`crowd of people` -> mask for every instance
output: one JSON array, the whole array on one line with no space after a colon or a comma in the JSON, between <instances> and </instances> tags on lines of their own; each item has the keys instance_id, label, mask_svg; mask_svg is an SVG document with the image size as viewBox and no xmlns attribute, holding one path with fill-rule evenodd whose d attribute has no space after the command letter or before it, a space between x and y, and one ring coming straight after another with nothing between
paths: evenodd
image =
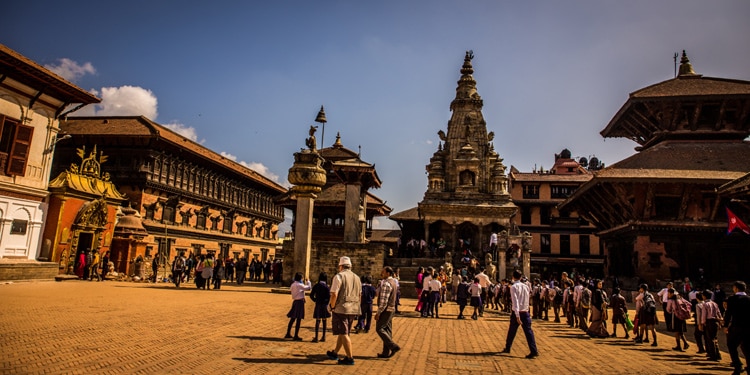
<instances>
[{"instance_id":1,"label":"crowd of people","mask_svg":"<svg viewBox=\"0 0 750 375\"><path fill-rule=\"evenodd\" d=\"M216 259L214 254L190 255L186 257L183 251L170 262L171 272L170 278L177 288L183 282L189 282L193 278L196 288L201 289L221 289L222 282L231 282L241 286L247 281L255 281L269 283L281 284L282 280L283 265L282 261L278 259L274 261L268 260L263 262L253 258L249 264L245 258L236 259L228 258L222 260ZM154 257L153 267L158 268L158 257ZM154 268L154 279L157 272Z\"/></svg>"}]
</instances>

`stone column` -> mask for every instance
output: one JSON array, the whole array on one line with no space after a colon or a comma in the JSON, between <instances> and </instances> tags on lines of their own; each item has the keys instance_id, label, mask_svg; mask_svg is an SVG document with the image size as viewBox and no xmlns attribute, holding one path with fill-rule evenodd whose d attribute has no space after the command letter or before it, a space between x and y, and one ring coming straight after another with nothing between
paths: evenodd
<instances>
[{"instance_id":1,"label":"stone column","mask_svg":"<svg viewBox=\"0 0 750 375\"><path fill-rule=\"evenodd\" d=\"M314 200L321 191L326 182L326 172L321 166L323 159L315 149L314 131L311 127L311 136L307 141L310 148L294 154L295 161L288 174L288 181L294 185L291 189L291 193L297 202L295 218L294 268L289 274L293 275L297 272L302 272L305 279L310 279L309 274L311 251L312 217L314 205Z\"/></svg>"},{"instance_id":2,"label":"stone column","mask_svg":"<svg viewBox=\"0 0 750 375\"><path fill-rule=\"evenodd\" d=\"M308 194L301 194L297 195L297 203L295 216L296 220L294 250L294 264L295 272L303 272L305 279L309 280L310 260L311 250L312 218L315 195L308 192Z\"/></svg>"},{"instance_id":3,"label":"stone column","mask_svg":"<svg viewBox=\"0 0 750 375\"><path fill-rule=\"evenodd\" d=\"M526 277L530 277L530 269L531 251L532 245L531 247L532 237L529 232L523 232L521 236L522 236L522 266L523 272Z\"/></svg>"},{"instance_id":4,"label":"stone column","mask_svg":"<svg viewBox=\"0 0 750 375\"><path fill-rule=\"evenodd\" d=\"M498 235L498 272L500 280L506 279L508 275L507 276L507 271L506 258L507 254L506 253L509 245L508 232L504 230Z\"/></svg>"},{"instance_id":5,"label":"stone column","mask_svg":"<svg viewBox=\"0 0 750 375\"><path fill-rule=\"evenodd\" d=\"M344 240L344 242L360 242L359 227L359 216L361 184L359 183L347 183L346 185L345 200L346 198L345 207Z\"/></svg>"}]
</instances>

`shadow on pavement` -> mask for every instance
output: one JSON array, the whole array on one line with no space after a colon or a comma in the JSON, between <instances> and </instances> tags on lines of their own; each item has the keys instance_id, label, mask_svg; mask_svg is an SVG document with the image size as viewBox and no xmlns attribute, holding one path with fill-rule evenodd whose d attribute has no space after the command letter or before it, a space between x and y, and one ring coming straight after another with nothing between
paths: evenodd
<instances>
[{"instance_id":1,"label":"shadow on pavement","mask_svg":"<svg viewBox=\"0 0 750 375\"><path fill-rule=\"evenodd\" d=\"M250 364L297 364L301 365L320 364L327 362L333 365L336 365L336 361L331 360L324 354L314 354L316 355L300 356L293 356L293 358L284 357L282 358L232 358L233 360L240 361Z\"/></svg>"},{"instance_id":2,"label":"shadow on pavement","mask_svg":"<svg viewBox=\"0 0 750 375\"><path fill-rule=\"evenodd\" d=\"M292 342L292 340L283 338L284 337L275 337L255 336L228 336L228 338L232 338L243 339L254 341L261 341L282 342Z\"/></svg>"},{"instance_id":3,"label":"shadow on pavement","mask_svg":"<svg viewBox=\"0 0 750 375\"><path fill-rule=\"evenodd\" d=\"M460 356L464 357L479 356L490 356L501 355L502 353L498 351L499 352L456 352L440 351L437 353L442 354Z\"/></svg>"}]
</instances>

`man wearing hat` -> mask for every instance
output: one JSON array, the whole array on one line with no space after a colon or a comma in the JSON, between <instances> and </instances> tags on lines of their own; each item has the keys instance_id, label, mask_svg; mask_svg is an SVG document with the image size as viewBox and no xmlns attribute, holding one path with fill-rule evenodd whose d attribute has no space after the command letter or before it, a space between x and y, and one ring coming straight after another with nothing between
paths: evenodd
<instances>
[{"instance_id":1,"label":"man wearing hat","mask_svg":"<svg viewBox=\"0 0 750 375\"><path fill-rule=\"evenodd\" d=\"M352 265L351 261L349 257L344 256L340 258L338 268L339 272L333 279L330 291L330 305L332 312L332 330L333 334L338 336L335 350L326 352L329 358L338 360L338 364L345 365L353 365L354 363L349 333L353 322L357 316L361 314L360 307L361 293L362 289L359 277L351 271ZM346 356L340 359L338 357L338 352L343 346Z\"/></svg>"}]
</instances>

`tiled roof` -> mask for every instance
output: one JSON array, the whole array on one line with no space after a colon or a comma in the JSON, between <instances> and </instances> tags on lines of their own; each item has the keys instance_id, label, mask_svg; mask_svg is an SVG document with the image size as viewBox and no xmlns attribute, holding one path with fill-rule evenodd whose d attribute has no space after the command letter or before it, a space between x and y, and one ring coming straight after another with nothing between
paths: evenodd
<instances>
[{"instance_id":1,"label":"tiled roof","mask_svg":"<svg viewBox=\"0 0 750 375\"><path fill-rule=\"evenodd\" d=\"M401 234L401 231L397 229L373 229L370 236L369 240L372 242L396 242Z\"/></svg>"},{"instance_id":2,"label":"tiled roof","mask_svg":"<svg viewBox=\"0 0 750 375\"><path fill-rule=\"evenodd\" d=\"M186 149L200 157L223 166L242 175L252 178L259 183L280 193L285 193L287 189L257 172L222 156L211 150L154 122L143 116L114 116L112 117L71 117L61 123L61 129L67 133L75 135L104 135L124 137L151 137L174 145L182 149Z\"/></svg>"},{"instance_id":3,"label":"tiled roof","mask_svg":"<svg viewBox=\"0 0 750 375\"><path fill-rule=\"evenodd\" d=\"M404 220L419 220L418 209L418 207L414 207L409 209L408 209L389 216L390 219L395 221Z\"/></svg>"},{"instance_id":4,"label":"tiled roof","mask_svg":"<svg viewBox=\"0 0 750 375\"><path fill-rule=\"evenodd\" d=\"M510 178L516 182L573 182L580 183L588 181L593 177L593 174L564 174L532 173L511 173Z\"/></svg>"},{"instance_id":5,"label":"tiled roof","mask_svg":"<svg viewBox=\"0 0 750 375\"><path fill-rule=\"evenodd\" d=\"M681 76L645 87L630 94L630 98L636 99L670 97L684 97L713 95L750 95L750 82L748 81L719 78L709 77L704 77L697 75L685 77Z\"/></svg>"},{"instance_id":6,"label":"tiled roof","mask_svg":"<svg viewBox=\"0 0 750 375\"><path fill-rule=\"evenodd\" d=\"M43 90L43 94L51 96L61 101L69 103L83 103L87 104L98 103L101 101L98 97L82 89L33 61L4 45L0 43L0 75L6 74L11 78L31 87L39 90Z\"/></svg>"},{"instance_id":7,"label":"tiled roof","mask_svg":"<svg viewBox=\"0 0 750 375\"><path fill-rule=\"evenodd\" d=\"M601 170L596 173L596 179L619 178L674 179L692 179L731 180L739 177L750 171L750 142L740 141L665 141Z\"/></svg>"}]
</instances>

